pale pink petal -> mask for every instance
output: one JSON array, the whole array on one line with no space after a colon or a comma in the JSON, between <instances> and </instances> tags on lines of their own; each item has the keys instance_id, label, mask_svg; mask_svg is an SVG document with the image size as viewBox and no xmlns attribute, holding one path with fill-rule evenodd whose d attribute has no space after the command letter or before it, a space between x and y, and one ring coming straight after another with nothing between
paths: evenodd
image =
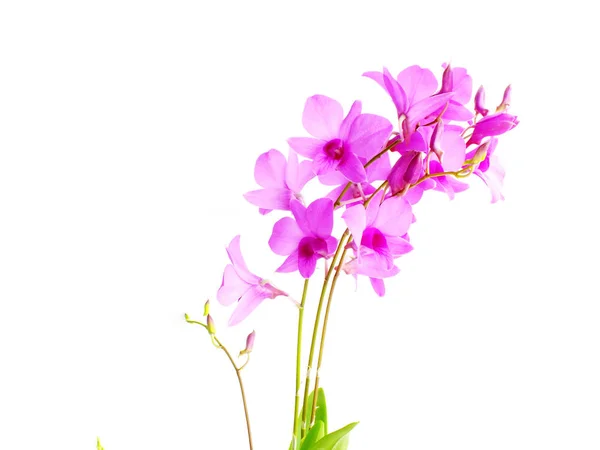
<instances>
[{"instance_id":1,"label":"pale pink petal","mask_svg":"<svg viewBox=\"0 0 600 450\"><path fill-rule=\"evenodd\" d=\"M374 226L387 236L401 236L405 234L412 222L412 218L413 216L411 206L405 199L398 197L387 198L381 205L377 217L373 225Z\"/></svg>"},{"instance_id":2,"label":"pale pink petal","mask_svg":"<svg viewBox=\"0 0 600 450\"><path fill-rule=\"evenodd\" d=\"M438 84L435 75L428 69L424 69L417 65L414 65L407 68L400 72L397 78L397 80L404 90L409 106L421 100L430 96L436 91Z\"/></svg>"},{"instance_id":3,"label":"pale pink petal","mask_svg":"<svg viewBox=\"0 0 600 450\"><path fill-rule=\"evenodd\" d=\"M414 127L422 120L436 111L442 108L447 103L454 94L452 93L445 93L426 98L412 105L407 115L408 117L408 126L410 130L414 130Z\"/></svg>"},{"instance_id":4,"label":"pale pink petal","mask_svg":"<svg viewBox=\"0 0 600 450\"><path fill-rule=\"evenodd\" d=\"M230 318L228 324L229 326L233 326L239 323L243 320L264 300L269 296L261 286L254 286L245 293L240 300Z\"/></svg>"},{"instance_id":5,"label":"pale pink petal","mask_svg":"<svg viewBox=\"0 0 600 450\"><path fill-rule=\"evenodd\" d=\"M447 108L444 112L442 117L446 120L467 121L473 118L474 113L468 109L464 106L452 99L449 103ZM436 117L431 117L433 121Z\"/></svg>"},{"instance_id":6,"label":"pale pink petal","mask_svg":"<svg viewBox=\"0 0 600 450\"><path fill-rule=\"evenodd\" d=\"M260 277L253 274L249 271L243 258L240 247L240 235L236 235L232 240L226 250L231 261L236 271L240 276L243 279L247 282L252 284L256 284L260 281Z\"/></svg>"},{"instance_id":7,"label":"pale pink petal","mask_svg":"<svg viewBox=\"0 0 600 450\"><path fill-rule=\"evenodd\" d=\"M389 237L387 240L388 246L393 256L396 257L407 253L413 250L413 248L409 241L401 237Z\"/></svg>"},{"instance_id":8,"label":"pale pink petal","mask_svg":"<svg viewBox=\"0 0 600 450\"><path fill-rule=\"evenodd\" d=\"M392 125L386 118L373 114L362 114L355 119L350 129L347 142L345 148L358 156L369 159L382 150L388 139L393 128Z\"/></svg>"},{"instance_id":9,"label":"pale pink petal","mask_svg":"<svg viewBox=\"0 0 600 450\"><path fill-rule=\"evenodd\" d=\"M372 182L380 180L386 180L391 170L391 166L390 162L389 153L385 153L366 168L367 178L368 182Z\"/></svg>"},{"instance_id":10,"label":"pale pink petal","mask_svg":"<svg viewBox=\"0 0 600 450\"><path fill-rule=\"evenodd\" d=\"M367 206L366 211L366 226L372 226L376 220L384 193L380 190L373 198Z\"/></svg>"},{"instance_id":11,"label":"pale pink petal","mask_svg":"<svg viewBox=\"0 0 600 450\"><path fill-rule=\"evenodd\" d=\"M365 208L361 205L357 205L346 209L342 215L342 218L346 224L352 235L355 243L360 246L362 239L362 234L366 227L366 215Z\"/></svg>"},{"instance_id":12,"label":"pale pink petal","mask_svg":"<svg viewBox=\"0 0 600 450\"><path fill-rule=\"evenodd\" d=\"M500 164L496 155L492 155L490 158L490 168L484 173L479 170L475 170L474 173L482 179L490 189L492 196L491 202L494 203L500 200L504 200L504 197L501 192L505 172Z\"/></svg>"},{"instance_id":13,"label":"pale pink petal","mask_svg":"<svg viewBox=\"0 0 600 450\"><path fill-rule=\"evenodd\" d=\"M336 171L321 175L318 178L320 183L327 186L339 185L343 184L344 186L348 181L344 175L337 171Z\"/></svg>"},{"instance_id":14,"label":"pale pink petal","mask_svg":"<svg viewBox=\"0 0 600 450\"><path fill-rule=\"evenodd\" d=\"M312 138L304 137L294 137L287 140L289 146L297 153L307 158L312 159L318 152L322 150L327 141L320 140Z\"/></svg>"},{"instance_id":15,"label":"pale pink petal","mask_svg":"<svg viewBox=\"0 0 600 450\"><path fill-rule=\"evenodd\" d=\"M326 96L320 95L315 95L307 99L304 110L303 117L303 126L311 135L319 139L328 140L338 137L338 133L343 119L343 109L339 102Z\"/></svg>"},{"instance_id":16,"label":"pale pink petal","mask_svg":"<svg viewBox=\"0 0 600 450\"><path fill-rule=\"evenodd\" d=\"M351 126L354 121L361 113L362 108L360 101L355 101L347 115L344 119L340 127L339 134L339 138L343 141L347 141L349 131Z\"/></svg>"},{"instance_id":17,"label":"pale pink petal","mask_svg":"<svg viewBox=\"0 0 600 450\"><path fill-rule=\"evenodd\" d=\"M441 145L443 153L442 158L442 165L445 171L457 171L461 169L465 160L465 153L466 147L464 139L461 136L459 131L447 129L442 137L442 143Z\"/></svg>"},{"instance_id":18,"label":"pale pink petal","mask_svg":"<svg viewBox=\"0 0 600 450\"><path fill-rule=\"evenodd\" d=\"M278 150L273 149L260 155L257 160L255 165L254 176L257 183L264 188L286 188L285 181L286 159Z\"/></svg>"},{"instance_id":19,"label":"pale pink petal","mask_svg":"<svg viewBox=\"0 0 600 450\"><path fill-rule=\"evenodd\" d=\"M297 155L295 152L290 150L288 157L285 180L287 187L296 194L299 194L307 182L316 176L315 175L312 169L312 163L309 161L303 161L299 163Z\"/></svg>"},{"instance_id":20,"label":"pale pink petal","mask_svg":"<svg viewBox=\"0 0 600 450\"><path fill-rule=\"evenodd\" d=\"M455 94L453 100L463 105L469 102L471 97L472 91L472 80L471 76L467 74L467 70L465 68L457 67L453 69L453 91Z\"/></svg>"},{"instance_id":21,"label":"pale pink petal","mask_svg":"<svg viewBox=\"0 0 600 450\"><path fill-rule=\"evenodd\" d=\"M270 210L290 210L289 204L292 197L292 192L286 188L271 188L269 189L262 189L249 192L243 195L247 201L260 208Z\"/></svg>"},{"instance_id":22,"label":"pale pink petal","mask_svg":"<svg viewBox=\"0 0 600 450\"><path fill-rule=\"evenodd\" d=\"M295 221L289 217L285 217L275 223L271 236L268 243L273 252L279 255L288 255L297 249L299 241L304 237L304 233L300 229Z\"/></svg>"},{"instance_id":23,"label":"pale pink petal","mask_svg":"<svg viewBox=\"0 0 600 450\"><path fill-rule=\"evenodd\" d=\"M383 297L385 294L385 285L383 280L381 279L374 278L370 277L370 281L373 288L375 292L378 296Z\"/></svg>"},{"instance_id":24,"label":"pale pink petal","mask_svg":"<svg viewBox=\"0 0 600 450\"><path fill-rule=\"evenodd\" d=\"M235 270L233 266L229 264L224 269L222 284L217 293L217 299L222 305L229 306L239 299L246 291L252 287L252 284L250 284L241 279Z\"/></svg>"},{"instance_id":25,"label":"pale pink petal","mask_svg":"<svg viewBox=\"0 0 600 450\"><path fill-rule=\"evenodd\" d=\"M396 107L398 115L399 116L406 113L406 112L409 107L409 105L406 93L401 85L393 78L388 69L384 67L383 72L383 83L387 92L391 97L393 102Z\"/></svg>"},{"instance_id":26,"label":"pale pink petal","mask_svg":"<svg viewBox=\"0 0 600 450\"><path fill-rule=\"evenodd\" d=\"M366 172L363 165L355 154L347 151L344 155L337 168L348 180L357 183L361 182L366 181Z\"/></svg>"},{"instance_id":27,"label":"pale pink petal","mask_svg":"<svg viewBox=\"0 0 600 450\"><path fill-rule=\"evenodd\" d=\"M290 202L291 211L298 226L302 231L304 235L309 235L311 234L306 217L306 209L302 203L298 200L292 199Z\"/></svg>"},{"instance_id":28,"label":"pale pink petal","mask_svg":"<svg viewBox=\"0 0 600 450\"><path fill-rule=\"evenodd\" d=\"M324 239L331 235L333 224L333 202L328 198L322 198L314 201L306 208L306 217L308 228L313 236L319 237Z\"/></svg>"},{"instance_id":29,"label":"pale pink petal","mask_svg":"<svg viewBox=\"0 0 600 450\"><path fill-rule=\"evenodd\" d=\"M296 249L291 253L276 271L280 273L286 273L293 272L298 270L298 250Z\"/></svg>"}]
</instances>

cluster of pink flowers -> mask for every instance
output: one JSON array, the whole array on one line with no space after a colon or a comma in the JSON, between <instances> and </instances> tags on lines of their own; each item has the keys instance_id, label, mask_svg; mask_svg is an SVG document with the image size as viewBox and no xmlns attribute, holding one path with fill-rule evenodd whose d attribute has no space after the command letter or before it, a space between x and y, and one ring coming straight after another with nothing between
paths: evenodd
<instances>
[{"instance_id":1,"label":"cluster of pink flowers","mask_svg":"<svg viewBox=\"0 0 600 450\"><path fill-rule=\"evenodd\" d=\"M358 277L367 277L376 293L381 296L385 293L384 280L398 274L397 258L412 250L407 231L414 220L412 208L427 190L444 191L451 199L469 186L461 180L472 174L482 179L490 189L493 203L502 199L501 189L504 173L495 154L499 136L518 125L517 117L508 113L511 89L507 86L501 104L492 112L485 108L483 86L478 89L471 108L472 80L466 69L445 65L440 87L432 71L414 65L393 77L385 67L382 72L368 72L363 75L378 83L390 97L397 111L393 123L384 117L362 112L361 101L355 101L346 114L338 101L318 94L307 99L301 120L308 136L290 138L288 157L273 148L258 157L253 174L260 188L244 195L263 215L275 210L292 212L275 223L268 245L275 254L285 257L276 272L299 272L304 279L312 277L319 259L331 260L340 243L348 255L340 263L345 273ZM236 235L227 249L231 263L226 267L217 298L224 305L238 304L230 320L231 325L239 323L265 299L288 295L248 270L240 250L240 238ZM314 179L325 187L323 196L305 205L301 190ZM343 243L331 234L337 210L347 229L347 239Z\"/></svg>"}]
</instances>

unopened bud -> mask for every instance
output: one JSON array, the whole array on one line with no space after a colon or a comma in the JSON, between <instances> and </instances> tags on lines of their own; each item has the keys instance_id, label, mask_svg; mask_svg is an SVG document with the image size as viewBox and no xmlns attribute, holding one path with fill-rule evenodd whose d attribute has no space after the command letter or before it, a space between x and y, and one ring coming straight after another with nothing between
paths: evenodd
<instances>
[{"instance_id":1,"label":"unopened bud","mask_svg":"<svg viewBox=\"0 0 600 450\"><path fill-rule=\"evenodd\" d=\"M211 301L207 300L204 305L204 309L203 316L208 316L210 308L210 302Z\"/></svg>"},{"instance_id":2,"label":"unopened bud","mask_svg":"<svg viewBox=\"0 0 600 450\"><path fill-rule=\"evenodd\" d=\"M489 112L489 110L484 108L485 98L485 92L483 86L480 86L475 96L475 111L483 116L486 116Z\"/></svg>"},{"instance_id":3,"label":"unopened bud","mask_svg":"<svg viewBox=\"0 0 600 450\"><path fill-rule=\"evenodd\" d=\"M402 155L393 167L388 178L390 187L394 195L404 190L406 186L413 184L418 180L422 172L422 165L423 153L416 151L409 151Z\"/></svg>"},{"instance_id":4,"label":"unopened bud","mask_svg":"<svg viewBox=\"0 0 600 450\"><path fill-rule=\"evenodd\" d=\"M214 335L216 332L215 325L213 320L210 314L209 314L205 317L207 317L207 326L208 332L212 335Z\"/></svg>"},{"instance_id":5,"label":"unopened bud","mask_svg":"<svg viewBox=\"0 0 600 450\"><path fill-rule=\"evenodd\" d=\"M440 93L445 93L452 92L453 88L453 74L452 69L450 64L448 64L443 72L441 90L440 88Z\"/></svg>"},{"instance_id":6,"label":"unopened bud","mask_svg":"<svg viewBox=\"0 0 600 450\"><path fill-rule=\"evenodd\" d=\"M508 85L504 92L502 103L497 107L496 112L501 112L505 111L509 108L511 100L511 95L512 89L511 85Z\"/></svg>"},{"instance_id":7,"label":"unopened bud","mask_svg":"<svg viewBox=\"0 0 600 450\"><path fill-rule=\"evenodd\" d=\"M479 164L480 163L484 161L487 156L489 146L489 142L486 142L478 147L471 161L473 165Z\"/></svg>"},{"instance_id":8,"label":"unopened bud","mask_svg":"<svg viewBox=\"0 0 600 450\"><path fill-rule=\"evenodd\" d=\"M246 345L245 349L240 352L240 356L244 354L249 354L252 350L254 345L255 335L255 331L252 331L247 337L246 341Z\"/></svg>"}]
</instances>

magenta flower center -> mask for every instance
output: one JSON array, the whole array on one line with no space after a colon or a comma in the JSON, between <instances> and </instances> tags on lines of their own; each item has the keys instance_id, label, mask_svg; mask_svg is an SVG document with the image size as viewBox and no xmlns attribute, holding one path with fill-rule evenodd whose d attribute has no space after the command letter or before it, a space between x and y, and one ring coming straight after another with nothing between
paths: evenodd
<instances>
[{"instance_id":1,"label":"magenta flower center","mask_svg":"<svg viewBox=\"0 0 600 450\"><path fill-rule=\"evenodd\" d=\"M324 149L325 154L330 158L335 160L339 160L343 157L344 153L343 142L339 139L335 139L331 140L325 144Z\"/></svg>"},{"instance_id":2,"label":"magenta flower center","mask_svg":"<svg viewBox=\"0 0 600 450\"><path fill-rule=\"evenodd\" d=\"M369 227L365 229L362 237L361 244L372 249L378 253L383 253L388 247L387 240L380 230L373 227Z\"/></svg>"}]
</instances>

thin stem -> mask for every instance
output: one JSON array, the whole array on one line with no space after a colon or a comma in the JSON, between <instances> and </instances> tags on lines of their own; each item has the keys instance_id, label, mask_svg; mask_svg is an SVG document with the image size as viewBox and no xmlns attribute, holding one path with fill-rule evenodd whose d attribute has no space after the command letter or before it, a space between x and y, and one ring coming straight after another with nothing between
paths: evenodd
<instances>
[{"instance_id":1,"label":"thin stem","mask_svg":"<svg viewBox=\"0 0 600 450\"><path fill-rule=\"evenodd\" d=\"M300 423L298 419L299 417L299 408L301 377L301 357L302 337L303 325L304 307L308 289L309 279L305 279L301 303L299 309L297 337L296 369L295 384L294 420L293 425L293 449L295 450L299 449L300 443Z\"/></svg>"},{"instance_id":2,"label":"thin stem","mask_svg":"<svg viewBox=\"0 0 600 450\"><path fill-rule=\"evenodd\" d=\"M344 245L344 249L334 275L329 293L323 324L316 372L313 402L310 423L314 422L316 413L318 390L320 377L319 372L321 367L324 350L324 346L325 340L330 309L337 280L340 274L345 255L348 247Z\"/></svg>"},{"instance_id":3,"label":"thin stem","mask_svg":"<svg viewBox=\"0 0 600 450\"><path fill-rule=\"evenodd\" d=\"M207 325L197 321L189 319L189 315L185 314L185 319L188 323L200 325L209 332L212 340L217 345L219 349L223 350L235 370L238 380L240 388L243 404L246 422L248 437L249 449L253 450L250 422L247 403L242 379L241 375L241 371L245 365L238 367L230 353L227 349L214 334L210 333Z\"/></svg>"},{"instance_id":4,"label":"thin stem","mask_svg":"<svg viewBox=\"0 0 600 450\"><path fill-rule=\"evenodd\" d=\"M340 239L329 269L325 277L322 288L314 324L308 361L306 375L303 401L301 431L301 436L304 437L307 428L308 410L307 412L308 400L308 392L310 384L310 374L314 357L318 330L318 325L320 321L320 317L326 293L327 287L335 266L336 261L344 245L343 243L349 234L349 230L347 228Z\"/></svg>"}]
</instances>

